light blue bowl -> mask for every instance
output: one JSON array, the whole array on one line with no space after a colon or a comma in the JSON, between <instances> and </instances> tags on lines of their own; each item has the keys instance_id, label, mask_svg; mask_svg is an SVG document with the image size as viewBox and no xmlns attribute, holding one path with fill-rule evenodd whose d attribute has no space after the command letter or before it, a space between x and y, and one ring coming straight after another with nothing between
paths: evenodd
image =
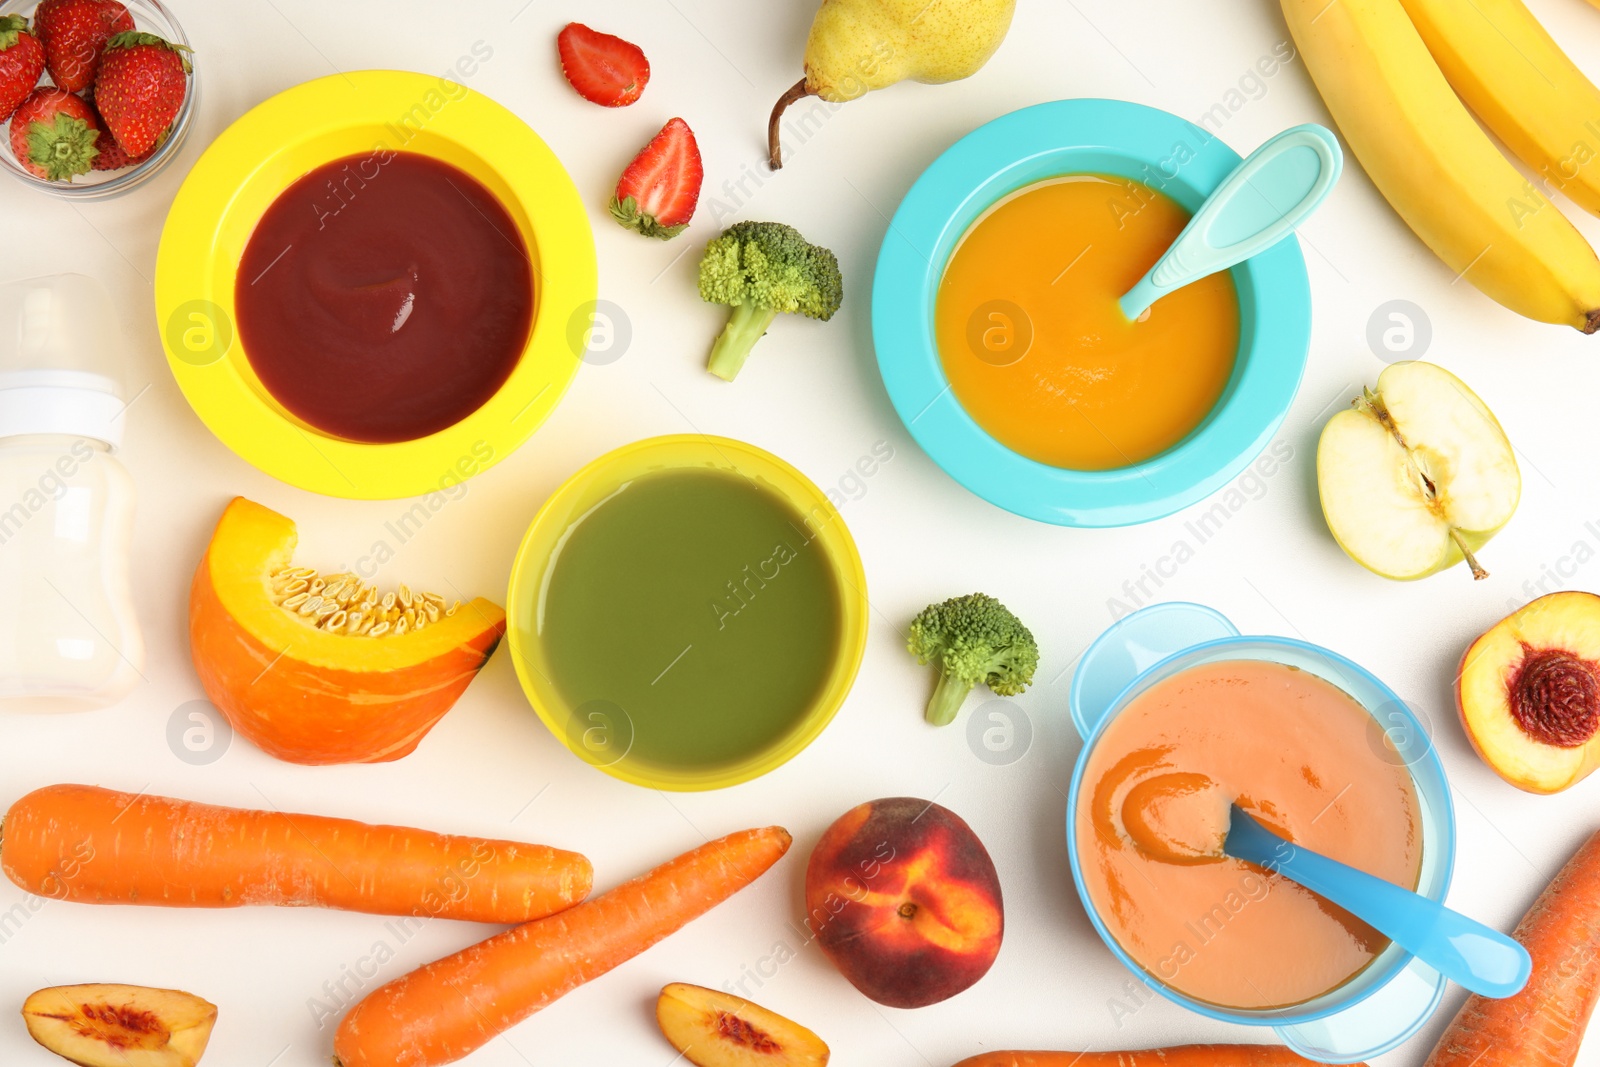
<instances>
[{"instance_id":1,"label":"light blue bowl","mask_svg":"<svg viewBox=\"0 0 1600 1067\"><path fill-rule=\"evenodd\" d=\"M1048 466L1013 452L985 432L954 399L938 356L934 323L935 296L949 256L969 227L995 202L1034 183L1074 173L1095 173L1130 178L1163 191L1192 213L1240 161L1240 156L1205 130L1167 112L1121 101L1082 99L1043 103L998 118L961 139L934 162L908 192L889 227L877 263L872 300L873 336L881 373L894 406L917 442L947 473L976 494L1014 513L1058 525L1082 527L1124 526L1160 518L1212 494L1241 472L1267 445L1287 414L1304 371L1310 336L1311 298L1304 262L1293 235L1231 270L1241 302L1241 341L1234 371L1217 405L1204 422L1173 448L1141 464L1109 471L1081 472Z\"/></svg>"},{"instance_id":2,"label":"light blue bowl","mask_svg":"<svg viewBox=\"0 0 1600 1067\"><path fill-rule=\"evenodd\" d=\"M1286 638L1241 636L1228 620L1210 608L1187 603L1163 603L1140 610L1108 628L1081 657L1069 694L1070 714L1085 744L1074 769L1068 797L1079 797L1087 761L1107 726L1135 697L1182 670L1201 664L1240 659L1266 660L1301 668L1342 688L1373 715L1374 751L1409 768L1418 798L1423 845L1418 893L1442 903L1451 879L1456 844L1453 806L1443 767L1422 724L1394 692L1358 664L1318 646ZM1440 1003L1446 982L1440 974L1393 943L1350 981L1312 1000L1283 1009L1257 1010L1227 1009L1185 996L1139 965L1122 948L1092 905L1081 873L1074 814L1069 807L1066 820L1067 842L1075 884L1093 925L1111 951L1151 988L1174 1002L1213 1019L1245 1025L1271 1027L1283 1043L1307 1058L1326 1063L1351 1063L1376 1057L1398 1046L1426 1023Z\"/></svg>"}]
</instances>

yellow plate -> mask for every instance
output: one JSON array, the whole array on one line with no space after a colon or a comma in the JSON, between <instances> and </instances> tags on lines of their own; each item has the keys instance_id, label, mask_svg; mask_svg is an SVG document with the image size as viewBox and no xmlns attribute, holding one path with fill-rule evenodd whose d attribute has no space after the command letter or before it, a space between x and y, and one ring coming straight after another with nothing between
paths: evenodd
<instances>
[{"instance_id":1,"label":"yellow plate","mask_svg":"<svg viewBox=\"0 0 1600 1067\"><path fill-rule=\"evenodd\" d=\"M856 678L866 645L868 604L863 564L852 536L829 498L798 470L764 450L736 440L695 434L658 437L635 442L598 458L570 477L543 505L532 522L514 561L506 605L508 643L522 688L543 722L574 754L616 778L652 788L684 791L722 788L751 780L787 762L817 738L838 711ZM830 673L817 699L775 743L735 763L697 768L651 766L629 758L632 731L601 713L573 708L554 687L535 624L539 600L553 556L575 522L627 483L654 471L702 466L741 474L786 501L802 515L813 540L822 548L837 581L840 624Z\"/></svg>"},{"instance_id":2,"label":"yellow plate","mask_svg":"<svg viewBox=\"0 0 1600 1067\"><path fill-rule=\"evenodd\" d=\"M224 444L256 467L290 484L332 496L369 499L414 496L450 487L505 458L528 438L555 407L581 362L598 285L592 233L578 192L556 156L522 120L493 100L442 78L406 72L368 70L306 82L269 99L241 117L207 149L183 184L166 221L158 256L154 299L169 363L191 407ZM268 393L254 373L233 327L235 274L247 242L262 214L289 185L318 166L345 156L416 151L467 171L496 195L515 222L534 261L535 313L527 346L504 386L472 415L443 431L407 442L374 444L333 437L294 417Z\"/></svg>"}]
</instances>

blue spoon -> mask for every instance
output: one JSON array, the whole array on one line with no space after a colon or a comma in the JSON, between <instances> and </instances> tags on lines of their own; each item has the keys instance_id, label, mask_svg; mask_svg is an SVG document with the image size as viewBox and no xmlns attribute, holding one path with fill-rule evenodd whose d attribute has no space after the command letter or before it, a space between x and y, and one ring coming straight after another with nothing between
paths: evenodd
<instances>
[{"instance_id":1,"label":"blue spoon","mask_svg":"<svg viewBox=\"0 0 1600 1067\"><path fill-rule=\"evenodd\" d=\"M1234 803L1224 849L1226 855L1262 866L1305 887L1359 918L1462 987L1486 997L1503 998L1517 994L1529 979L1532 964L1528 952L1515 940L1423 896L1289 842L1269 831Z\"/></svg>"},{"instance_id":2,"label":"blue spoon","mask_svg":"<svg viewBox=\"0 0 1600 1067\"><path fill-rule=\"evenodd\" d=\"M1342 170L1342 153L1335 135L1318 124L1306 124L1288 129L1264 143L1223 180L1196 212L1181 234L1149 272L1118 303L1129 321L1138 319L1150 306L1167 293L1242 262L1267 249L1289 234L1324 201Z\"/></svg>"}]
</instances>

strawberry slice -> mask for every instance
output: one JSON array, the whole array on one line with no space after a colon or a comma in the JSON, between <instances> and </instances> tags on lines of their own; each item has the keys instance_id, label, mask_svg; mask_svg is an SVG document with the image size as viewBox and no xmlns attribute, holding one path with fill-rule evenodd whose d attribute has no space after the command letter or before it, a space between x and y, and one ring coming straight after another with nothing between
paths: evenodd
<instances>
[{"instance_id":1,"label":"strawberry slice","mask_svg":"<svg viewBox=\"0 0 1600 1067\"><path fill-rule=\"evenodd\" d=\"M672 118L636 157L622 175L610 205L610 212L621 225L651 237L669 239L683 232L694 212L703 180L703 166L700 152L692 130L681 118Z\"/></svg>"},{"instance_id":2,"label":"strawberry slice","mask_svg":"<svg viewBox=\"0 0 1600 1067\"><path fill-rule=\"evenodd\" d=\"M650 77L650 65L644 53L638 46L619 37L597 31L581 23L568 23L558 36L558 50L563 73L575 90L586 100L607 107L626 107L640 98Z\"/></svg>"}]
</instances>

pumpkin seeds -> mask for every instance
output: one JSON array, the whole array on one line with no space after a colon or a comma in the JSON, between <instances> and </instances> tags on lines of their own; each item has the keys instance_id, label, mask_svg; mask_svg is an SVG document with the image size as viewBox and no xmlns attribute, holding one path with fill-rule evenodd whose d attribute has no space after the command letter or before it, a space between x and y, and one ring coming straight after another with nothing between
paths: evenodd
<instances>
[{"instance_id":1,"label":"pumpkin seeds","mask_svg":"<svg viewBox=\"0 0 1600 1067\"><path fill-rule=\"evenodd\" d=\"M462 606L459 600L446 610L446 598L434 592L414 591L403 583L396 591L380 594L377 587L348 572L322 576L312 567L282 567L268 576L269 594L273 602L296 618L318 629L347 636L398 636L417 631L455 613Z\"/></svg>"}]
</instances>

